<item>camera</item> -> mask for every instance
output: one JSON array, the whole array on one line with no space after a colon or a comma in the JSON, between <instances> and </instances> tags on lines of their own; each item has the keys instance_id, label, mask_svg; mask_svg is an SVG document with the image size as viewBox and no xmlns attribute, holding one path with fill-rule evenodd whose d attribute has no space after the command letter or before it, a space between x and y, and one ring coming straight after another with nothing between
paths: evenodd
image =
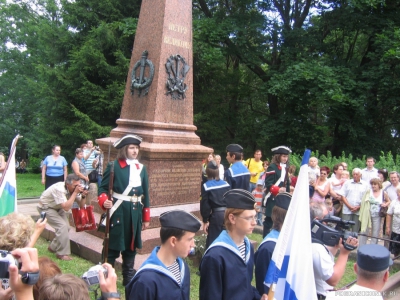
<instances>
[{"instance_id":1,"label":"camera","mask_svg":"<svg viewBox=\"0 0 400 300\"><path fill-rule=\"evenodd\" d=\"M81 278L85 281L88 286L93 286L91 285L99 284L99 273L98 275L99 270L102 271L106 279L108 274L107 269L100 265L97 265L92 267L86 272L85 272Z\"/></svg>"},{"instance_id":2,"label":"camera","mask_svg":"<svg viewBox=\"0 0 400 300\"><path fill-rule=\"evenodd\" d=\"M8 251L2 250L0 250L0 278L3 289L7 289L9 286L9 272L8 270L10 265L14 265L20 267L19 264L18 260L14 258L12 254Z\"/></svg>"},{"instance_id":3,"label":"camera","mask_svg":"<svg viewBox=\"0 0 400 300\"><path fill-rule=\"evenodd\" d=\"M351 251L357 248L346 243L347 237L352 237L357 238L359 234L346 230L356 223L354 221L350 221L344 220L339 217L331 216L320 220L313 220L311 224L311 230L312 238L316 239L320 241L324 244L330 246L334 246L338 244L341 237L345 249ZM332 223L337 225L333 228L323 223Z\"/></svg>"},{"instance_id":4,"label":"camera","mask_svg":"<svg viewBox=\"0 0 400 300\"><path fill-rule=\"evenodd\" d=\"M46 213L44 210L42 213L41 211L40 218L42 221L41 221L42 223L45 219L46 217Z\"/></svg>"},{"instance_id":5,"label":"camera","mask_svg":"<svg viewBox=\"0 0 400 300\"><path fill-rule=\"evenodd\" d=\"M90 186L87 184L81 184L80 186L85 190L89 190Z\"/></svg>"}]
</instances>

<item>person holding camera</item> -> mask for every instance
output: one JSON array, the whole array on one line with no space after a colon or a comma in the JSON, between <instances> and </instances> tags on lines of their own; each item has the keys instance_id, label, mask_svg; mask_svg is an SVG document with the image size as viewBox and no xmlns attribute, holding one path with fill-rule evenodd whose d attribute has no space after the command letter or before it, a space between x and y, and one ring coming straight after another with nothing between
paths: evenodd
<instances>
[{"instance_id":1,"label":"person holding camera","mask_svg":"<svg viewBox=\"0 0 400 300\"><path fill-rule=\"evenodd\" d=\"M155 248L152 252L149 258L145 261L131 281L126 287L126 299L145 300L162 300L174 299L190 300L190 270L187 264L183 259L186 258L195 245L194 236L201 226L200 220L192 214L181 210L172 210L161 214L159 219L161 224L160 234L161 242L161 246Z\"/></svg>"},{"instance_id":2,"label":"person holding camera","mask_svg":"<svg viewBox=\"0 0 400 300\"><path fill-rule=\"evenodd\" d=\"M98 202L101 209L111 209L109 227L110 231L109 236L109 245L108 249L107 262L113 265L122 252L122 265L123 285L126 286L135 274L134 265L136 253L136 248L142 248L141 231L149 227L150 219L150 203L148 187L149 187L147 171L146 167L137 160L138 155L142 138L136 135L129 134L123 137L114 143L114 147L118 149L117 158L113 163L109 163L103 177L99 190ZM113 168L113 189L112 200L108 199L111 168Z\"/></svg>"},{"instance_id":3,"label":"person holding camera","mask_svg":"<svg viewBox=\"0 0 400 300\"><path fill-rule=\"evenodd\" d=\"M0 299L9 299L14 293L14 300L33 300L33 285L39 280L39 269L37 248L19 248L8 253L4 258L2 254L2 259L7 260L8 267L9 283L10 288L6 290L0 290Z\"/></svg>"},{"instance_id":4,"label":"person holding camera","mask_svg":"<svg viewBox=\"0 0 400 300\"><path fill-rule=\"evenodd\" d=\"M71 253L69 235L68 237L69 225L68 219L66 213L70 210L74 202L76 201L80 203L82 199L82 195L86 195L87 191L80 183L80 178L75 174L69 174L67 177L65 182L59 182L51 186L42 193L37 207L38 213L46 212L48 223L51 226L55 229L55 237L47 249L52 253L56 253L56 257L59 259L68 261L73 259L69 256Z\"/></svg>"},{"instance_id":5,"label":"person holding camera","mask_svg":"<svg viewBox=\"0 0 400 300\"><path fill-rule=\"evenodd\" d=\"M99 149L98 147L94 147L93 142L92 140L87 140L87 144L86 142L87 147L84 151L84 160L87 172L88 172L88 174L94 170L93 163L93 162L98 154L99 154Z\"/></svg>"},{"instance_id":6,"label":"person holding camera","mask_svg":"<svg viewBox=\"0 0 400 300\"><path fill-rule=\"evenodd\" d=\"M358 239L349 235L344 244L341 237L335 246L329 246L325 245L323 240L316 238L314 234L314 230L312 230L312 236L313 237L312 246L313 266L318 300L325 300L328 291L338 284L344 274L348 257L351 251L350 249L356 249L358 245ZM310 203L310 211L311 223L314 220L322 220L329 214L325 204L315 203ZM339 249L340 252L335 264L334 257ZM339 230L336 235L340 235Z\"/></svg>"}]
</instances>

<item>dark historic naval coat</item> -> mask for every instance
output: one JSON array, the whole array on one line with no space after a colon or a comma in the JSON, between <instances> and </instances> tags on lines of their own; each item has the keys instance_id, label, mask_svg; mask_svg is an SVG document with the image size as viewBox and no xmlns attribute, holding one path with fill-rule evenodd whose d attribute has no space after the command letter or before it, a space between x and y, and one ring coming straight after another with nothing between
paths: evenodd
<instances>
[{"instance_id":1,"label":"dark historic naval coat","mask_svg":"<svg viewBox=\"0 0 400 300\"><path fill-rule=\"evenodd\" d=\"M123 251L126 249L134 250L142 247L141 235L142 221L142 209L150 207L149 194L148 187L149 189L148 177L146 167L140 163L128 165L125 160L114 160L114 180L113 191L121 195L129 184L130 172L130 168L135 168L139 174L140 178L140 182L137 181L138 186L136 186L128 193L129 197L134 195L139 196L143 195L141 203L134 203L127 201L123 201L116 211L115 211L110 220L110 225L109 248L114 250ZM99 195L108 192L110 175L110 165L109 163L104 174L98 193ZM114 205L117 200L113 198ZM98 203L102 207L103 203Z\"/></svg>"},{"instance_id":2,"label":"dark historic naval coat","mask_svg":"<svg viewBox=\"0 0 400 300\"><path fill-rule=\"evenodd\" d=\"M131 300L189 300L190 290L190 271L187 264L180 258L176 258L180 267L181 277L181 283L179 284L173 275L162 262L158 259L157 254L160 247L156 247L152 252L149 258L144 262L131 281L126 287L126 299Z\"/></svg>"},{"instance_id":3,"label":"dark historic naval coat","mask_svg":"<svg viewBox=\"0 0 400 300\"><path fill-rule=\"evenodd\" d=\"M226 181L222 180L218 180L212 179L204 183L201 188L201 195L200 210L203 221L205 223L209 222L208 233L206 243L206 248L216 239L223 230L224 216L226 205L223 195L232 188L230 186Z\"/></svg>"},{"instance_id":4,"label":"dark historic naval coat","mask_svg":"<svg viewBox=\"0 0 400 300\"><path fill-rule=\"evenodd\" d=\"M275 164L276 163L271 163L273 164L270 164L266 172L265 182L265 186L267 193L270 192L270 189L278 180L281 177L282 167ZM267 203L265 209L265 216L270 217L271 217L273 207L275 206L274 196L271 194L269 198L267 199ZM286 184L283 180L279 185L279 187L286 187L286 191L290 193L290 181L286 179Z\"/></svg>"},{"instance_id":5,"label":"dark historic naval coat","mask_svg":"<svg viewBox=\"0 0 400 300\"><path fill-rule=\"evenodd\" d=\"M250 179L250 173L248 169L243 165L242 161L237 161L231 165L231 167L226 170L224 174L225 178L225 181L230 185L232 189L240 189L247 190L249 189Z\"/></svg>"},{"instance_id":6,"label":"dark historic naval coat","mask_svg":"<svg viewBox=\"0 0 400 300\"><path fill-rule=\"evenodd\" d=\"M230 237L225 229L216 240L211 245L207 250L201 261L200 268L201 277L200 278L200 300L222 299L259 300L261 297L255 288L251 284L253 273L254 260L253 247L247 238L245 238L246 250L246 257L244 261L238 248Z\"/></svg>"}]
</instances>

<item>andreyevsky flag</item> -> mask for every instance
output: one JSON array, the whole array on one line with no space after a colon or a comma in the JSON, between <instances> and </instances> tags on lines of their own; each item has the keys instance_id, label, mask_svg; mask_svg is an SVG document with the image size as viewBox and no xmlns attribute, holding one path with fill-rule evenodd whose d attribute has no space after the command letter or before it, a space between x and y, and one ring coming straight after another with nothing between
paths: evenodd
<instances>
[{"instance_id":1,"label":"andreyevsky flag","mask_svg":"<svg viewBox=\"0 0 400 300\"><path fill-rule=\"evenodd\" d=\"M307 149L305 150L297 182L287 214L275 248L264 282L264 284L270 286L270 293L274 292L274 298L278 300L310 300L317 299L313 268L310 218L309 199L308 164L311 151Z\"/></svg>"},{"instance_id":2,"label":"andreyevsky flag","mask_svg":"<svg viewBox=\"0 0 400 300\"><path fill-rule=\"evenodd\" d=\"M16 144L20 136L18 134L13 140L12 145L11 143L10 153L9 157L7 161L7 165L0 180L0 217L4 216L17 210L17 197L16 180L15 157Z\"/></svg>"}]
</instances>

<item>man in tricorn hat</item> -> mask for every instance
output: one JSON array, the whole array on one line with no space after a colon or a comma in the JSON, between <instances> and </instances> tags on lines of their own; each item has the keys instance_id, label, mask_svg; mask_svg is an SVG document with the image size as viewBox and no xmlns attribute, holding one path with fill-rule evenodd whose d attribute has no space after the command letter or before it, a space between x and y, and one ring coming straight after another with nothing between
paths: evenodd
<instances>
[{"instance_id":1,"label":"man in tricorn hat","mask_svg":"<svg viewBox=\"0 0 400 300\"><path fill-rule=\"evenodd\" d=\"M114 266L115 260L122 254L122 264L123 286L127 285L136 272L133 268L136 254L136 248L142 248L141 231L149 226L150 218L150 206L148 186L148 177L146 167L137 160L138 155L142 138L136 135L131 134L123 137L114 143L114 147L118 149L117 159L113 162L114 178L112 201L107 199L107 194L109 187L110 171L113 164L109 163L103 177L99 191L98 201L101 208L106 209L110 209L110 228L108 258L108 263Z\"/></svg>"},{"instance_id":2,"label":"man in tricorn hat","mask_svg":"<svg viewBox=\"0 0 400 300\"><path fill-rule=\"evenodd\" d=\"M363 296L362 299L375 300L383 299L383 296L394 296L393 295L381 293L381 291L389 277L389 266L393 264L389 251L383 246L376 244L369 244L359 247L357 255L357 261L354 265L354 270L357 275L357 281L349 290L330 292L327 295L326 300L345 299L353 298L352 296ZM360 297L354 297L357 298L362 298Z\"/></svg>"},{"instance_id":3,"label":"man in tricorn hat","mask_svg":"<svg viewBox=\"0 0 400 300\"><path fill-rule=\"evenodd\" d=\"M195 234L201 227L201 223L199 219L191 214L181 210L173 210L161 214L159 219L161 224L160 234L161 242L161 246L155 248L148 259L142 265L126 288L126 299L151 300L161 299L190 300L190 271L188 265L182 258L187 257L192 248L195 246L194 238Z\"/></svg>"},{"instance_id":4,"label":"man in tricorn hat","mask_svg":"<svg viewBox=\"0 0 400 300\"><path fill-rule=\"evenodd\" d=\"M287 163L289 158L289 154L292 152L288 147L284 146L279 146L271 149L273 156L270 164L266 172L265 183L266 193L272 192L266 202L265 213L265 218L263 224L263 238L270 232L273 223L271 218L272 210L275 204L274 197L279 192L290 192L290 182L288 174L288 168Z\"/></svg>"},{"instance_id":5,"label":"man in tricorn hat","mask_svg":"<svg viewBox=\"0 0 400 300\"><path fill-rule=\"evenodd\" d=\"M250 180L250 173L248 169L243 165L242 160L243 149L240 145L236 144L231 144L226 147L227 156L226 157L227 161L231 164L230 168L226 170L224 175L225 177L225 181L230 185L232 189L240 189L249 190Z\"/></svg>"},{"instance_id":6,"label":"man in tricorn hat","mask_svg":"<svg viewBox=\"0 0 400 300\"><path fill-rule=\"evenodd\" d=\"M271 261L273 252L275 248L277 241L285 219L287 211L289 207L291 201L292 195L286 192L278 194L275 198L275 205L272 211L272 216L273 224L271 232L266 236L260 244L256 253L255 254L255 269L256 287L260 294L267 293L269 292L269 287L264 285L264 280L268 270L269 265Z\"/></svg>"},{"instance_id":7,"label":"man in tricorn hat","mask_svg":"<svg viewBox=\"0 0 400 300\"><path fill-rule=\"evenodd\" d=\"M201 276L200 281L200 300L219 299L228 299L257 300L261 298L258 292L251 284L253 275L254 259L253 247L246 235L251 234L256 224L257 217L255 208L256 204L254 196L246 190L238 189L234 189L223 194L227 209L225 210L224 221L226 228L210 246L206 251L203 257L199 268ZM267 295L263 295L263 299L267 299Z\"/></svg>"}]
</instances>

